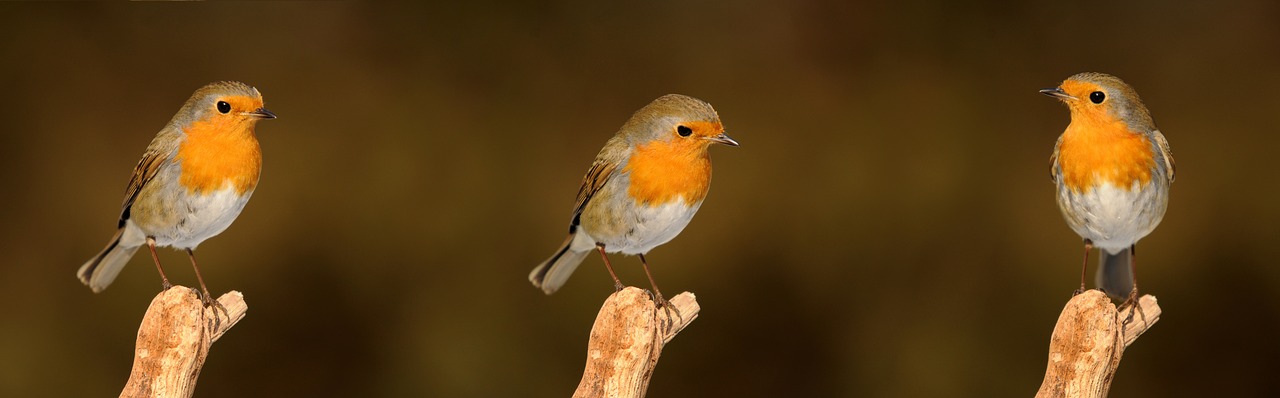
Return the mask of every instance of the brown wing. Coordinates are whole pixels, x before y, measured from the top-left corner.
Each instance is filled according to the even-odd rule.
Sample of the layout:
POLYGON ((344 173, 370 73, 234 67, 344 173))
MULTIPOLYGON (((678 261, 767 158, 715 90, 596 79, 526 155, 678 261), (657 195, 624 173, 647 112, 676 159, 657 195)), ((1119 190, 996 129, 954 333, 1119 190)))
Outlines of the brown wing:
POLYGON ((1051 156, 1051 167, 1049 175, 1052 181, 1056 183, 1058 178, 1057 175, 1059 169, 1058 158, 1059 154, 1059 150, 1062 140, 1061 135, 1055 145, 1054 150, 1051 156))
POLYGON ((576 226, 578 223, 578 218, 595 193, 599 191, 607 182, 612 177, 613 173, 617 166, 617 163, 597 159, 592 165, 584 177, 578 193, 574 209, 572 225, 576 226))
POLYGON ((142 189, 157 176, 160 170, 172 157, 178 148, 183 137, 177 130, 166 128, 159 133, 155 139, 150 143, 135 169, 126 188, 118 228, 122 228, 130 217, 131 208, 142 189))
POLYGON ((164 159, 164 155, 157 151, 153 151, 149 149, 137 164, 126 188, 124 201, 122 207, 118 228, 124 227, 125 223, 130 217, 131 208, 142 188, 156 176, 164 159))
POLYGON ((1170 182, 1173 182, 1176 176, 1176 165, 1173 158, 1169 144, 1163 134, 1156 130, 1153 135, 1154 140, 1157 144, 1157 148, 1160 150, 1165 163, 1167 176, 1166 176, 1170 182))

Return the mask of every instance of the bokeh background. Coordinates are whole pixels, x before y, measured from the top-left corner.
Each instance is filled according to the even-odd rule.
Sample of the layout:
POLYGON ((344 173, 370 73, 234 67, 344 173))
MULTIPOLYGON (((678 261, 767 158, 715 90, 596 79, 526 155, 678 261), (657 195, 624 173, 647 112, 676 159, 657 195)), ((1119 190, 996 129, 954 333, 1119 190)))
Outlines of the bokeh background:
MULTIPOLYGON (((449 2, 445 4, 293 3, 179 4, 5 4, 0 7, 0 121, 0 253, 0 396, 114 396, 128 376, 137 323, 160 283, 144 251, 103 294, 91 294, 72 274, 111 237, 125 183, 142 150, 193 90, 210 81, 234 78, 258 87, 279 119, 258 125, 265 162, 261 185, 236 225, 198 250, 211 289, 244 291, 250 315, 215 345, 198 383, 202 397, 348 396, 557 397, 570 395, 580 376, 590 324, 612 286, 598 258, 590 258, 561 292, 548 297, 529 285, 526 274, 560 244, 580 178, 603 143, 635 110, 664 93, 685 93, 714 103, 740 148, 713 147, 715 186, 701 212, 680 237, 650 254, 655 274, 667 293, 696 292, 702 315, 665 350, 649 392, 656 397, 751 396, 993 397, 1033 395, 1042 378, 1050 330, 1076 283, 1081 244, 1060 218, 1048 177, 1048 157, 1069 116, 1064 106, 1035 92, 1081 70, 1115 73, 1137 88, 1172 145, 1180 169, 1164 223, 1140 244, 1139 270, 1145 291, 1158 296, 1166 315, 1126 354, 1112 396, 1276 396, 1280 326, 1280 238, 1276 156, 1280 79, 1280 4, 1265 1, 1179 2, 789 2, 747 0, 731 2, 449 2)), ((176 284, 196 285, 183 253, 166 249, 160 254, 176 284)), ((614 258, 626 283, 647 286, 637 258, 614 258)))

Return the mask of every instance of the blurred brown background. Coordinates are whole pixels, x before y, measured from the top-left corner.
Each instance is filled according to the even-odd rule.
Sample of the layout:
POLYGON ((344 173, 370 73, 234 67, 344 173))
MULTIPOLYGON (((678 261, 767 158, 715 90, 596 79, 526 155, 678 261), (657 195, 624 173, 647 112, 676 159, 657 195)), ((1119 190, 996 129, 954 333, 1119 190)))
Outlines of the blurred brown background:
MULTIPOLYGON (((94 296, 72 274, 110 238, 125 182, 144 147, 193 90, 210 81, 234 78, 258 87, 279 119, 258 125, 265 161, 261 186, 235 226, 199 247, 206 278, 213 291, 242 290, 251 306, 248 317, 215 346, 200 379, 199 397, 339 396, 558 397, 570 395, 580 376, 590 324, 611 286, 598 258, 590 258, 561 292, 545 297, 525 277, 560 244, 581 176, 598 150, 632 112, 663 93, 685 93, 714 103, 740 148, 714 147, 716 178, 705 207, 678 239, 650 253, 655 274, 669 294, 693 290, 704 308, 701 317, 665 351, 650 391, 654 397, 749 396, 1012 397, 1033 395, 1042 377, 1050 330, 1076 283, 1081 244, 1059 216, 1048 177, 1048 157, 1069 116, 1064 106, 1035 92, 1079 71, 1108 71, 1135 85, 1173 146, 1180 169, 1165 222, 1140 245, 1139 270, 1145 291, 1158 296, 1166 315, 1125 356, 1112 396, 1276 396, 1280 326, 1280 237, 1276 158, 1280 81, 1280 6, 1273 2, 1047 2, 1031 5, 745 1, 731 2, 558 2, 534 5, 478 2, 440 6, 350 3, 118 4, 6 4, 0 7, 0 84, 4 91, 0 140, 0 232, 0 396, 114 396, 127 378, 137 323, 160 283, 143 250, 108 291, 94 296)), ((177 284, 196 285, 184 255, 166 248, 161 255, 177 284)), ((624 282, 647 286, 636 258, 616 257, 624 282)))

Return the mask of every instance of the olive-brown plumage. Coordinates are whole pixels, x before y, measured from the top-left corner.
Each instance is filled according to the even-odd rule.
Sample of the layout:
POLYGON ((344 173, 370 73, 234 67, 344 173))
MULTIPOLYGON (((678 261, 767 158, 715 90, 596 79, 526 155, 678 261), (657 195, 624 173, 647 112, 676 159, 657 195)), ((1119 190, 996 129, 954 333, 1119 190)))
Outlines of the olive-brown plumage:
MULTIPOLYGON (((254 129, 258 120, 275 118, 274 114, 264 108, 262 96, 255 88, 239 82, 215 82, 198 89, 157 135, 147 148, 128 182, 115 236, 103 250, 79 269, 78 278, 95 292, 100 292, 110 284, 139 247, 149 247, 165 288, 170 286, 154 250, 156 246, 169 246, 187 251, 195 268, 194 249, 203 241, 224 231, 239 214, 257 186, 261 168, 261 153, 254 129)), ((212 300, 196 266, 196 271, 207 304, 212 300)))
MULTIPOLYGON (((682 231, 702 204, 709 190, 711 166, 708 150, 711 144, 739 145, 726 135, 718 115, 708 103, 688 96, 672 94, 658 98, 635 113, 604 146, 583 179, 571 217, 568 237, 555 253, 532 271, 529 277, 533 284, 549 295, 560 288, 580 263, 593 250, 600 252, 618 288, 622 288, 605 253, 639 254, 647 274, 649 270, 644 255, 657 246, 669 241, 682 231)), ((664 301, 655 283, 654 290, 660 304, 664 301)))
MULTIPOLYGON (((1130 86, 1114 76, 1098 73, 1081 73, 1068 78, 1060 86, 1040 91, 1064 102, 1070 110, 1071 122, 1058 140, 1051 158, 1051 176, 1057 188, 1057 201, 1067 224, 1085 240, 1085 264, 1090 249, 1095 246, 1101 249, 1096 282, 1099 288, 1118 298, 1136 298, 1137 290, 1133 252, 1137 241, 1152 232, 1162 219, 1167 206, 1169 188, 1174 179, 1175 167, 1168 143, 1153 121, 1148 110, 1130 86)), ((1082 270, 1081 291, 1085 287, 1082 270)))

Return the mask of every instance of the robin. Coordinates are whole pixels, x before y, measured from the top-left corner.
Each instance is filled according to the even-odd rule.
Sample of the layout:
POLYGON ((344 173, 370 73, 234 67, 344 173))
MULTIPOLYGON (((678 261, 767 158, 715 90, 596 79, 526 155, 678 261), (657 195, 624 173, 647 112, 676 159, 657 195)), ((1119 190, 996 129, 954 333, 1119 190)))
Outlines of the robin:
POLYGON ((659 98, 637 111, 604 146, 583 179, 571 217, 568 237, 553 255, 534 269, 529 276, 530 281, 547 294, 552 294, 564 284, 576 268, 592 250, 599 252, 618 290, 624 288, 609 262, 607 253, 620 253, 638 256, 649 279, 658 305, 669 309, 650 272, 644 255, 652 249, 671 240, 683 230, 700 207, 708 192, 712 171, 708 150, 711 144, 740 145, 724 133, 724 128, 715 110, 706 102, 684 95, 670 94, 659 98))
POLYGON ((1134 90, 1119 78, 1101 73, 1081 73, 1068 78, 1059 87, 1042 89, 1040 93, 1059 99, 1068 106, 1071 116, 1070 124, 1059 138, 1052 156, 1051 178, 1057 186, 1057 202, 1069 226, 1084 239, 1085 253, 1079 293, 1083 291, 1089 251, 1095 247, 1101 249, 1095 285, 1115 298, 1133 305, 1138 297, 1135 255, 1135 243, 1153 231, 1162 219, 1167 207, 1170 186, 1175 177, 1175 164, 1165 137, 1156 127, 1148 111, 1134 90))
POLYGON ((199 281, 205 305, 215 304, 200 274, 193 252, 200 243, 224 231, 243 209, 258 183, 261 166, 261 151, 253 129, 260 119, 274 119, 276 115, 264 108, 262 95, 255 88, 240 82, 215 82, 196 90, 172 119, 153 139, 137 165, 127 185, 116 233, 102 251, 83 265, 78 272, 79 279, 96 293, 108 287, 139 247, 145 244, 149 249, 166 290, 172 286, 165 274, 156 253, 156 246, 169 246, 186 251, 199 281))

